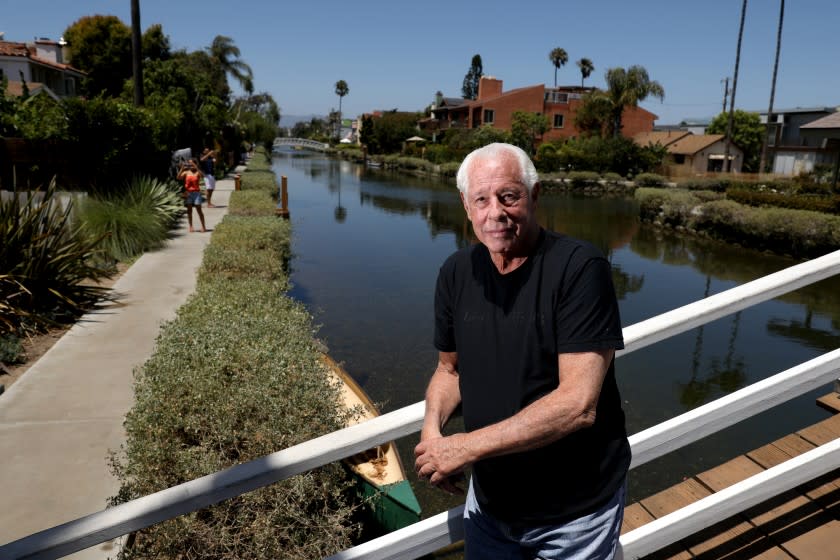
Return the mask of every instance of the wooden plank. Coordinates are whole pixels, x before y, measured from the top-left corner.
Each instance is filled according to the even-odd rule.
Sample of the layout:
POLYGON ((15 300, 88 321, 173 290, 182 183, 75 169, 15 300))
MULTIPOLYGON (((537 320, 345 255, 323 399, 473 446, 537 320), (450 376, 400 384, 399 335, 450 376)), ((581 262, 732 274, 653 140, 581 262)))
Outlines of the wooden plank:
MULTIPOLYGON (((624 513, 624 521, 622 527, 622 534, 637 528, 655 519, 640 503, 636 502, 626 507, 624 513)), ((645 560, 692 560, 692 555, 687 552, 681 544, 676 543, 647 556, 645 560)))
POLYGON ((705 472, 697 475, 697 479, 710 488, 712 491, 717 492, 760 472, 764 469, 756 463, 747 457, 742 455, 705 472))
MULTIPOLYGON (((792 434, 749 453, 750 458, 765 468, 770 468, 790 458, 798 455, 813 448, 813 445, 797 435, 792 434)), ((840 469, 802 485, 799 489, 810 499, 815 501, 823 508, 828 509, 840 506, 840 469)))
POLYGON ((640 503, 637 502, 625 507, 621 533, 623 534, 629 531, 637 528, 653 520, 653 516, 642 507, 640 503))
POLYGON ((837 541, 840 534, 840 522, 832 518, 827 512, 810 518, 809 525, 814 528, 802 533, 803 526, 795 528, 786 535, 780 535, 788 538, 780 545, 795 558, 802 560, 836 560, 840 554, 840 548, 837 541))
POLYGON ((649 512, 656 518, 662 517, 711 494, 709 490, 695 479, 691 478, 652 496, 644 499, 640 502, 648 512, 649 512))
POLYGON ((840 413, 840 393, 833 392, 817 399, 817 405, 834 414, 840 413))
POLYGON ((840 413, 809 427, 797 432, 798 435, 815 445, 821 445, 840 437, 840 413))

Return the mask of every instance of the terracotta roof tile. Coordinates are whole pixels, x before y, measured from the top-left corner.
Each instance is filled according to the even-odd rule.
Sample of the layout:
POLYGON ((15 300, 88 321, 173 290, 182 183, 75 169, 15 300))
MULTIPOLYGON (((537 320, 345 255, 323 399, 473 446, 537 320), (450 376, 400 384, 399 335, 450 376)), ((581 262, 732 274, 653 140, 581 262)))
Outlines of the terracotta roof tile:
POLYGON ((0 56, 17 56, 27 58, 36 63, 65 71, 73 72, 83 76, 85 72, 66 64, 57 62, 41 58, 36 55, 37 51, 32 47, 24 43, 14 42, 0 41, 0 56))
POLYGON ((9 56, 17 56, 28 57, 32 55, 33 53, 25 43, 14 42, 0 41, 0 55, 9 56))

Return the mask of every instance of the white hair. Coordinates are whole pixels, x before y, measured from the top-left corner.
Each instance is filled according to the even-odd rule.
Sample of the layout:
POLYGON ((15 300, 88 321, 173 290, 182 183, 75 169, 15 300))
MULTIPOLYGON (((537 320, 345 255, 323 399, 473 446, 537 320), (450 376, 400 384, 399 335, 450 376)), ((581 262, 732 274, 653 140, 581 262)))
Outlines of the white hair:
POLYGON ((514 158, 518 165, 520 174, 520 180, 531 194, 534 186, 539 180, 539 176, 529 156, 519 147, 504 143, 492 143, 477 149, 468 154, 459 167, 456 178, 456 183, 459 190, 466 196, 469 190, 469 173, 474 161, 507 156, 514 158))

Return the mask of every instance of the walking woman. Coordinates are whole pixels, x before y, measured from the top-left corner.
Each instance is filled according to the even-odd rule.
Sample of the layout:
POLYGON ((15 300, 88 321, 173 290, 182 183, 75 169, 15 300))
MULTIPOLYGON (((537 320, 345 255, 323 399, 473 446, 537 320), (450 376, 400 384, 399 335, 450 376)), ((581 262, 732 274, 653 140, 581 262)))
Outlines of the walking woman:
POLYGON ((205 220, 202 208, 202 199, 200 187, 200 180, 202 176, 195 159, 191 159, 182 165, 177 178, 184 181, 186 193, 185 203, 188 213, 189 232, 193 232, 193 207, 195 207, 201 223, 201 232, 206 232, 205 220))

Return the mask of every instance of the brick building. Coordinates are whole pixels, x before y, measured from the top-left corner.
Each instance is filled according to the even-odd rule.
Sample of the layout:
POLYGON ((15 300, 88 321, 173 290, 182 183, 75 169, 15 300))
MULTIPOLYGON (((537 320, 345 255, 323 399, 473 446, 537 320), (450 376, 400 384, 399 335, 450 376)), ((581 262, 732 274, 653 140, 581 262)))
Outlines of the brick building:
MULTIPOLYGON (((580 132, 574 125, 575 116, 583 102, 583 96, 594 89, 589 87, 565 86, 550 88, 543 85, 537 85, 503 91, 503 81, 495 78, 484 76, 480 79, 477 99, 473 101, 456 98, 445 98, 439 95, 433 108, 431 117, 420 122, 421 128, 433 133, 451 128, 476 128, 486 125, 510 131, 514 111, 524 111, 546 115, 549 120, 549 129, 537 143, 579 136, 580 132)), ((622 119, 623 126, 622 135, 631 138, 638 133, 652 131, 656 115, 640 107, 626 107, 622 119)))

